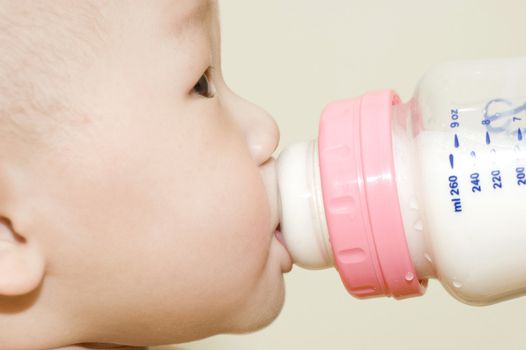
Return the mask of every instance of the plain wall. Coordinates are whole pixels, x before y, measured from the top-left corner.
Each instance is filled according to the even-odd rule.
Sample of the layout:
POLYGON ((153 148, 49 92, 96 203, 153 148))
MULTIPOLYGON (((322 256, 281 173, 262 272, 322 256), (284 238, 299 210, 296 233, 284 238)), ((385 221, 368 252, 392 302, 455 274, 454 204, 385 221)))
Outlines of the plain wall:
MULTIPOLYGON (((239 94, 262 106, 275 116, 281 131, 281 141, 275 157, 287 144, 316 137, 320 111, 329 101, 359 95, 369 90, 394 88, 404 100, 409 99, 419 78, 431 64, 452 59, 502 57, 526 55, 526 1, 452 0, 431 1, 413 0, 325 0, 274 0, 258 1, 220 0, 220 15, 222 23, 223 65, 226 81, 239 94)), ((262 331, 243 336, 223 335, 192 343, 180 345, 177 349, 193 350, 322 349, 479 349, 526 349, 526 298, 520 298, 485 307, 475 307, 462 304, 449 295, 437 281, 431 281, 426 294, 422 297, 399 301, 388 298, 359 300, 348 295, 334 269, 314 272, 295 267, 285 278, 287 292, 284 310, 274 323, 262 331)), ((175 349, 175 347, 160 347, 155 350, 175 349)))

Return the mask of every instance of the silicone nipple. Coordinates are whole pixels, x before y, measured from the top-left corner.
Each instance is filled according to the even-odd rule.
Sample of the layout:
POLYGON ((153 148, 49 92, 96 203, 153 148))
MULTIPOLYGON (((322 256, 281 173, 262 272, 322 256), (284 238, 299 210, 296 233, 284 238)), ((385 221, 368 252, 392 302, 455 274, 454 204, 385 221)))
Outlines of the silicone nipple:
POLYGON ((280 155, 277 162, 277 168, 279 192, 281 199, 281 231, 294 263, 308 269, 321 269, 330 267, 334 265, 323 204, 317 146, 315 140, 291 145, 284 150, 280 155))

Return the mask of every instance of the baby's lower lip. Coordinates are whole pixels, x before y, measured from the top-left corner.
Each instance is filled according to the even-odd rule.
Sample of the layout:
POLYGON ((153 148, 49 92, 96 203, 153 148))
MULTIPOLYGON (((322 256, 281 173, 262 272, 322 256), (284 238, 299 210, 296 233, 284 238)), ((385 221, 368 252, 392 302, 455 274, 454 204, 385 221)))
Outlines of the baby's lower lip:
POLYGON ((286 247, 286 243, 285 242, 282 234, 280 230, 280 225, 278 225, 275 231, 275 235, 278 240, 282 245, 286 247))
POLYGON ((292 268, 292 259, 288 250, 284 239, 280 229, 280 228, 279 224, 276 229, 274 234, 276 238, 280 243, 283 246, 285 254, 287 255, 286 259, 286 263, 284 260, 282 267, 284 273, 289 272, 292 268))

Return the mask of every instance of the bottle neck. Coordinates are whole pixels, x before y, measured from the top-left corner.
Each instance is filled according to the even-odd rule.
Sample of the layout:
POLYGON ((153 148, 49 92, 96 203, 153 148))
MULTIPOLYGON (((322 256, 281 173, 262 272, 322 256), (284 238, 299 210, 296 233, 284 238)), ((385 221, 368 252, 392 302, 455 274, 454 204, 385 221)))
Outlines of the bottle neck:
POLYGON ((427 280, 418 278, 409 251, 400 208, 393 156, 392 133, 392 108, 401 101, 393 91, 385 90, 369 93, 354 99, 333 102, 326 107, 321 117, 318 141, 321 180, 323 191, 323 199, 335 264, 346 287, 351 294, 360 297, 385 295, 401 298, 423 294, 427 280))
MULTIPOLYGON (((314 269, 335 266, 349 292, 356 297, 387 295, 400 298, 422 294, 425 289, 425 279, 418 275, 408 245, 397 192, 406 193, 405 188, 398 188, 393 153, 392 106, 400 103, 398 96, 392 91, 384 90, 349 100, 335 101, 326 107, 321 117, 318 142, 306 142, 289 146, 279 156, 277 169, 281 204, 281 232, 294 262, 303 267, 314 269)), ((402 161, 401 175, 413 174, 408 162, 402 161)), ((409 238, 414 251, 418 251, 419 236, 409 238)), ((418 259, 416 265, 422 265, 418 259)), ((404 154, 398 149, 397 154, 404 154)))

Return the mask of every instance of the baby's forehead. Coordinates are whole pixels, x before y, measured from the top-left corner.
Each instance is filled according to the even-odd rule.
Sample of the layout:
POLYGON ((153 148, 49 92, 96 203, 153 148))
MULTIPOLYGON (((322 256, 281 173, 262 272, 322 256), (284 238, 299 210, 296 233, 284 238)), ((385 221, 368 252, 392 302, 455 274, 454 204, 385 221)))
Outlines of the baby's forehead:
POLYGON ((0 62, 0 76, 9 78, 0 79, 0 105, 4 114, 10 111, 26 110, 28 106, 37 105, 42 107, 38 111, 28 110, 24 114, 45 114, 49 107, 67 99, 57 91, 66 91, 65 84, 68 76, 65 72, 69 66, 82 67, 89 65, 99 53, 114 45, 119 38, 124 38, 141 40, 129 31, 131 26, 136 28, 147 22, 145 29, 154 31, 166 25, 170 34, 202 22, 215 14, 215 0, 150 0, 142 2, 131 0, 108 1, 96 0, 33 0, 31 1, 0 1, 0 48, 2 55, 0 62), (38 97, 39 104, 31 103, 38 97))
POLYGON ((54 1, 34 0, 30 1, 0 1, 0 50, 3 54, 0 63, 0 98, 0 104, 3 115, 44 115, 50 110, 63 110, 64 99, 59 91, 67 79, 66 66, 82 65, 92 60, 94 54, 101 45, 101 39, 103 31, 102 8, 103 3, 91 0, 77 1, 58 0, 54 1))
POLYGON ((197 25, 209 24, 212 17, 216 15, 216 1, 210 0, 182 0, 178 1, 167 1, 167 5, 165 13, 168 17, 169 25, 171 29, 177 32, 185 31, 189 27, 197 25))

